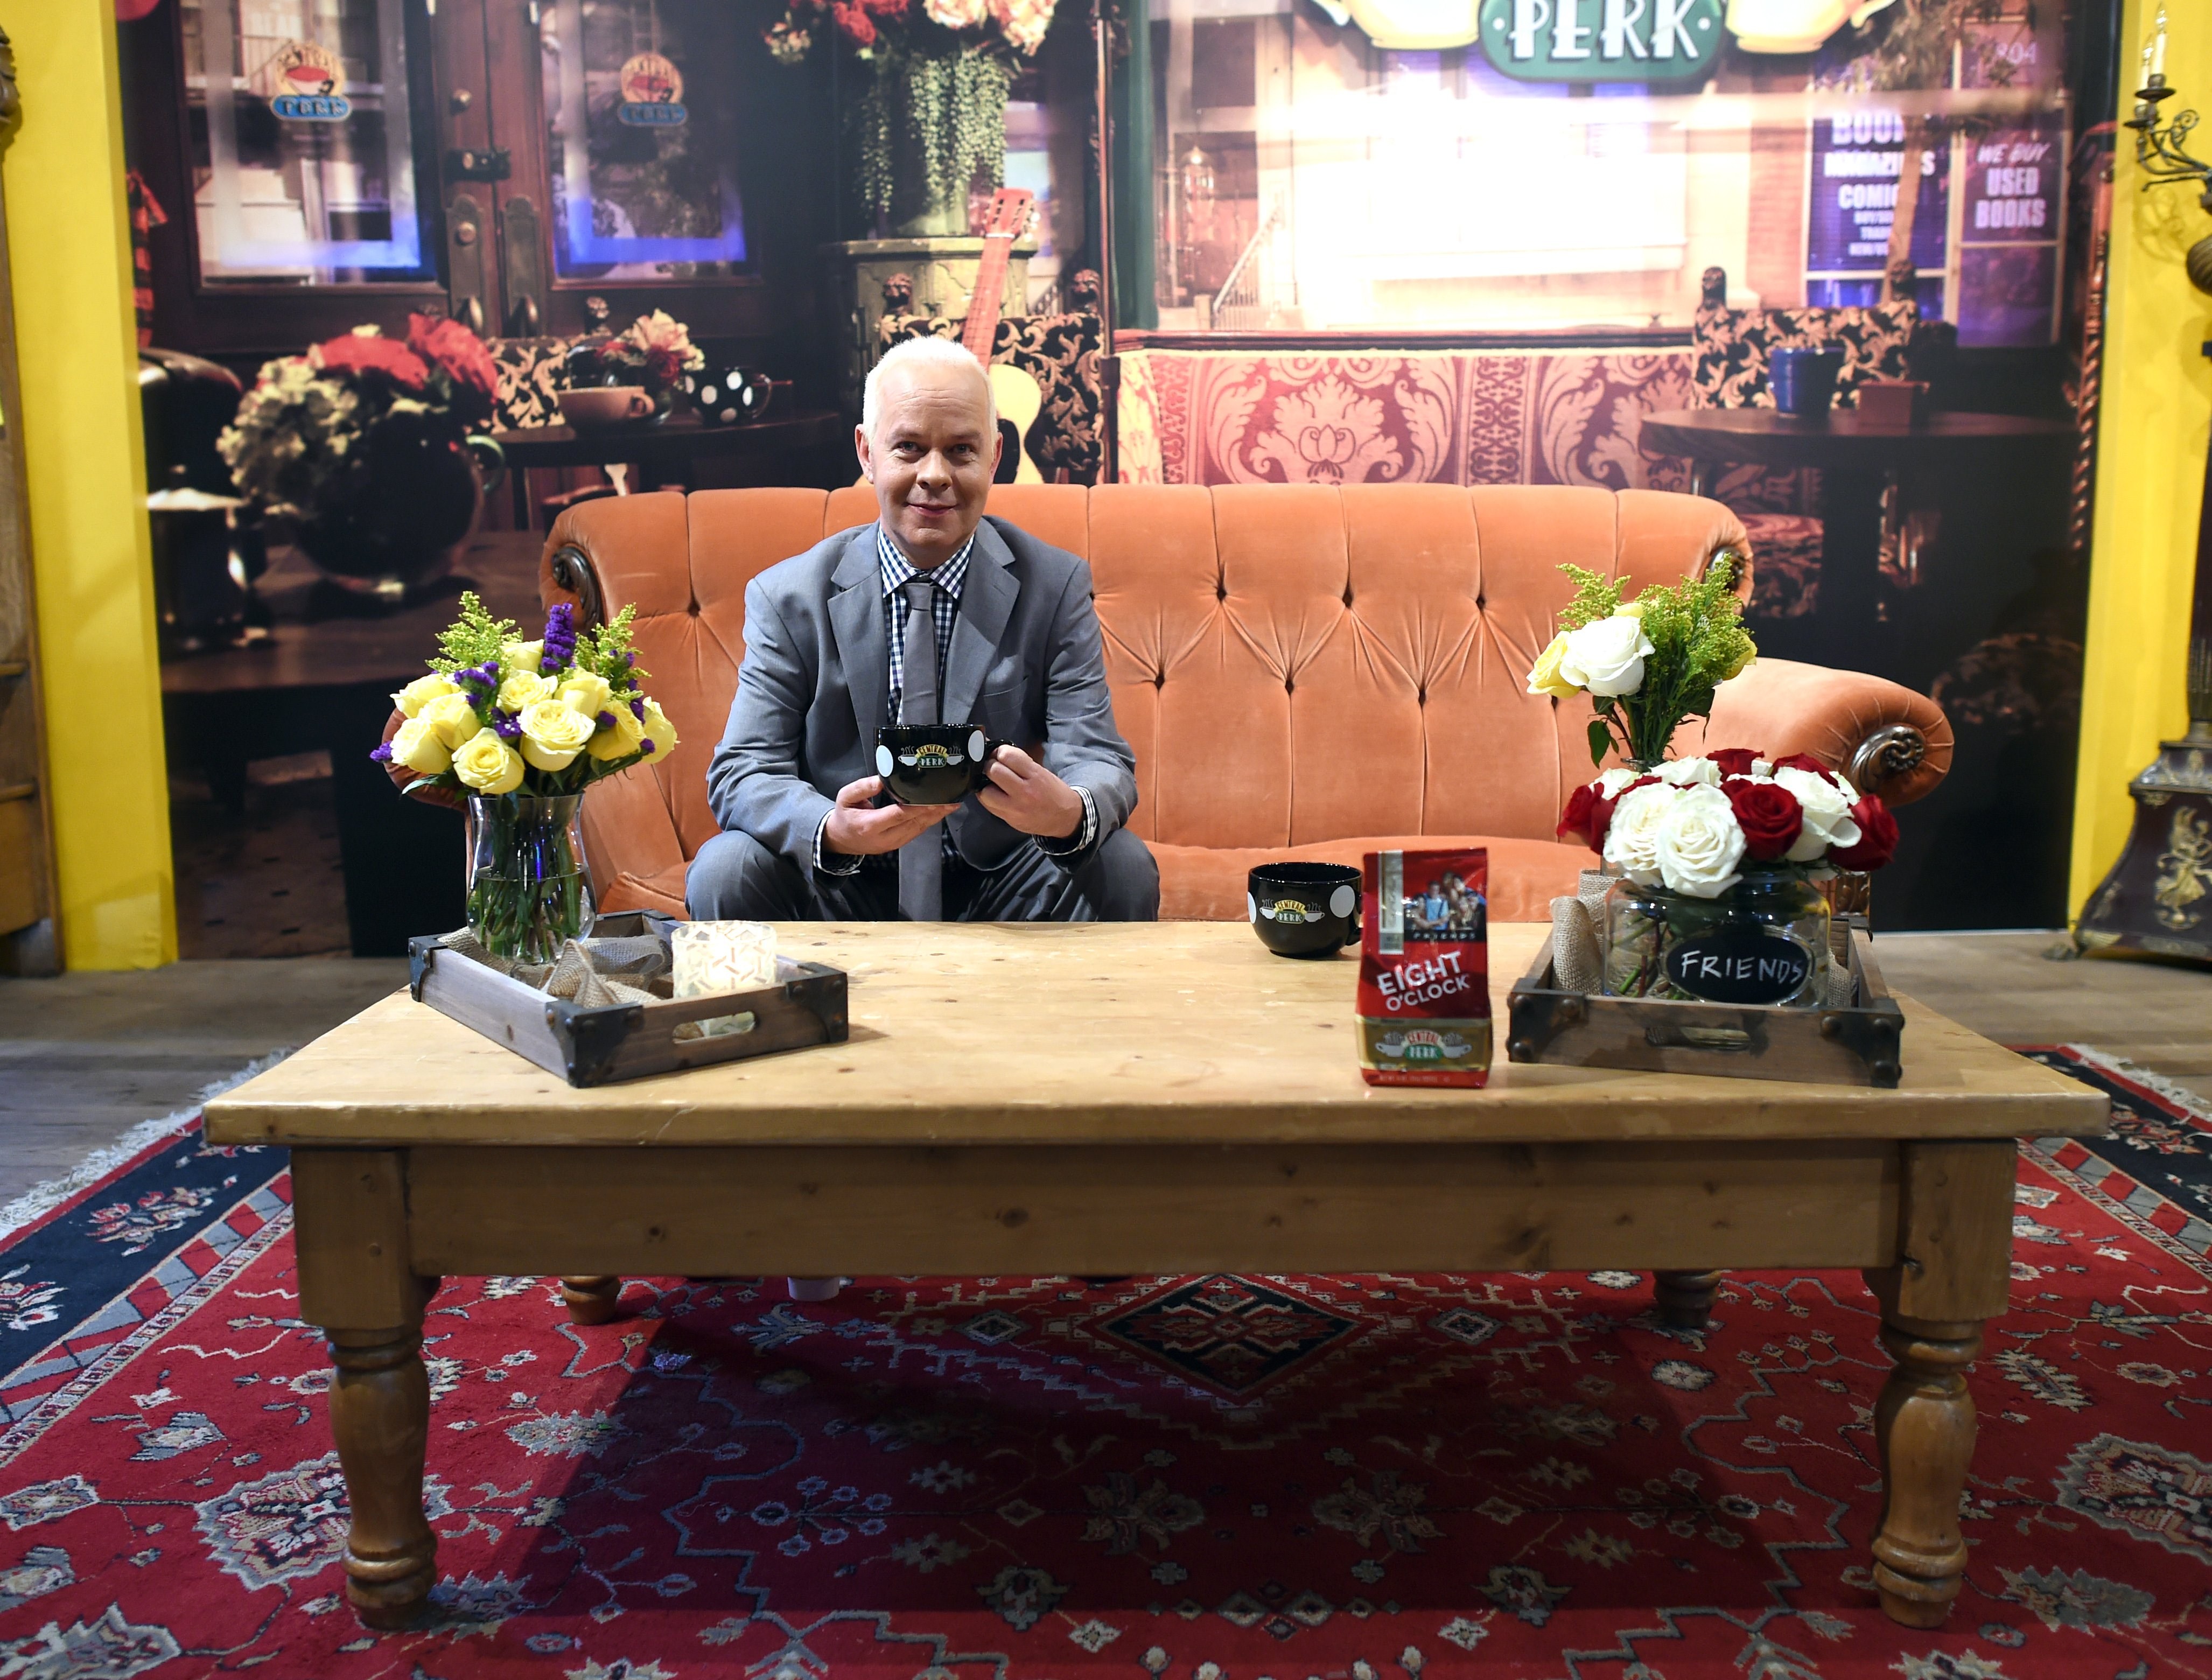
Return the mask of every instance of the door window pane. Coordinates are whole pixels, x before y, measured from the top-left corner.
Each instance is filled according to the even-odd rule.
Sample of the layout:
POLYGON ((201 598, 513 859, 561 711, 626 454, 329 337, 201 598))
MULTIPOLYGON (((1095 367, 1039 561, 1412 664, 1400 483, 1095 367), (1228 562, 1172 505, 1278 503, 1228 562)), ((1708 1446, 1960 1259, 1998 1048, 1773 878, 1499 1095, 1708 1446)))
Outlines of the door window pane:
POLYGON ((698 278, 735 273, 747 254, 737 168, 735 30, 725 0, 550 0, 539 12, 544 97, 547 117, 556 275, 562 278, 604 280, 698 278))
POLYGON ((183 0, 182 14, 201 277, 207 282, 288 283, 305 285, 383 281, 418 282, 433 277, 416 197, 404 0, 183 0))

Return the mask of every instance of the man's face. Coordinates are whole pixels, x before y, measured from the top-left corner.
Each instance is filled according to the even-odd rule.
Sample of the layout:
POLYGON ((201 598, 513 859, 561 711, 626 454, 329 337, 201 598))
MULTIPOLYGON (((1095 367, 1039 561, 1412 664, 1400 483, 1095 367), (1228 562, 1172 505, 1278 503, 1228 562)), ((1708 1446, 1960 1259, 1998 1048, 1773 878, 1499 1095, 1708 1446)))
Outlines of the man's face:
POLYGON ((875 488, 882 520, 908 559, 925 571, 951 557, 972 535, 984 512, 999 454, 1000 436, 989 422, 989 387, 980 366, 921 363, 896 367, 884 375, 878 388, 878 417, 873 437, 857 427, 855 439, 860 464, 875 488))

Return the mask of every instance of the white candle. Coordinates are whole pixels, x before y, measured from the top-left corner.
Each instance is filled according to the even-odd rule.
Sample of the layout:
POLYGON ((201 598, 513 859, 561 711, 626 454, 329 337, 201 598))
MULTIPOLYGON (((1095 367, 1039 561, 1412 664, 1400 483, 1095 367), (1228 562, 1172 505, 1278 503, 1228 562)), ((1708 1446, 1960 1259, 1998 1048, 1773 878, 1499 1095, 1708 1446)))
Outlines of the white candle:
POLYGON ((2154 78, 2163 76, 2166 44, 2166 15, 2165 7, 2161 4, 2155 15, 2155 27, 2152 46, 2150 63, 2150 76, 2154 78))
MULTIPOLYGON (((672 991, 676 1000, 756 989, 775 984, 778 968, 775 928, 764 923, 730 921, 678 922, 671 933, 673 963, 672 991)), ((748 1030, 755 1024, 751 1013, 708 1019, 697 1024, 703 1036, 714 1036, 748 1030)))

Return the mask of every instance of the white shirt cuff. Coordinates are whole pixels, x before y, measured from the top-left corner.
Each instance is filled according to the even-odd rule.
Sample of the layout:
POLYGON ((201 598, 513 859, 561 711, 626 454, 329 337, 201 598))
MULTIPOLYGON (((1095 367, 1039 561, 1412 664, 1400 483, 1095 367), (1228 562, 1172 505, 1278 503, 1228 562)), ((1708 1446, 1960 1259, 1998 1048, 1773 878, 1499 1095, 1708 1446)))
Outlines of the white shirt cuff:
POLYGON ((1097 819, 1092 794, 1087 788, 1078 785, 1075 788, 1081 800, 1084 813, 1082 821, 1073 836, 1059 840, 1037 839, 1038 849, 1047 855, 1057 857, 1079 855, 1091 846, 1097 834, 1097 819))
POLYGON ((857 873, 862 866, 863 860, 857 856, 846 859, 841 863, 833 863, 828 861, 832 855, 826 850, 825 839, 829 813, 825 814, 817 830, 812 846, 812 866, 817 872, 832 875, 848 875, 857 873))

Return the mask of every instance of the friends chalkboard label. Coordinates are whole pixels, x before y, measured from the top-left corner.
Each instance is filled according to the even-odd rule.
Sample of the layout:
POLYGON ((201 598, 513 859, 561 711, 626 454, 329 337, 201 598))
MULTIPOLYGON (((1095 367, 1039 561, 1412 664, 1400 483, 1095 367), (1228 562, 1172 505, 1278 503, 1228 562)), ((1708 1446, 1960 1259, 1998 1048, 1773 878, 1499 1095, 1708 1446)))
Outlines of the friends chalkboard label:
POLYGON ((1802 942, 1788 934, 1741 926, 1717 928, 1680 942, 1666 953, 1663 965, 1669 980, 1683 992, 1710 1001, 1734 1004, 1775 1004, 1790 998, 1803 988, 1814 965, 1813 954, 1802 942))

